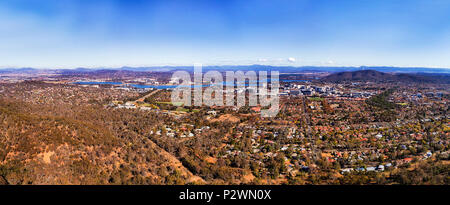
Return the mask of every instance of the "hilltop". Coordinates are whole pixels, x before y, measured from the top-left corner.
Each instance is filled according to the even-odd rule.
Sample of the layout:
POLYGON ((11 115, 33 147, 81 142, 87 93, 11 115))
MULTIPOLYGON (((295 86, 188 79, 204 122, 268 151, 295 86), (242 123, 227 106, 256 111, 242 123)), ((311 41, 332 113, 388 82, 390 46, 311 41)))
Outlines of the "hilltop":
POLYGON ((360 71, 346 72, 340 72, 331 74, 321 79, 321 81, 330 82, 339 82, 354 81, 377 82, 399 82, 410 83, 414 82, 423 83, 429 83, 436 82, 449 83, 449 79, 447 75, 444 79, 442 76, 438 77, 433 75, 418 73, 389 73, 381 72, 374 70, 358 70, 360 71))

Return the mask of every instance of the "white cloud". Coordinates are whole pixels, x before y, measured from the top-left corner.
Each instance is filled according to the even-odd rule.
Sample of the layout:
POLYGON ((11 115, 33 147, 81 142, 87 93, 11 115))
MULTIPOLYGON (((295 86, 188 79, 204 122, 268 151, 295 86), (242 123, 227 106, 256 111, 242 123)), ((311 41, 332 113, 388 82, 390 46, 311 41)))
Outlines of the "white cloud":
POLYGON ((287 60, 290 62, 296 62, 296 59, 292 57, 289 57, 287 60))
POLYGON ((261 58, 257 60, 259 61, 257 62, 267 62, 268 60, 269 59, 261 58))

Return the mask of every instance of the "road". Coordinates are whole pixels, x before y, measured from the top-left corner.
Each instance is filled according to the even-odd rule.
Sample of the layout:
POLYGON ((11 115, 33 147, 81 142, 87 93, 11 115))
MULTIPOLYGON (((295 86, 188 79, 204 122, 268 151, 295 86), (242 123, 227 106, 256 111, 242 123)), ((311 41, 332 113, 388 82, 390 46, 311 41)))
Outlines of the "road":
POLYGON ((145 99, 155 94, 159 91, 161 91, 157 89, 152 92, 136 100, 136 102, 144 102, 145 99))

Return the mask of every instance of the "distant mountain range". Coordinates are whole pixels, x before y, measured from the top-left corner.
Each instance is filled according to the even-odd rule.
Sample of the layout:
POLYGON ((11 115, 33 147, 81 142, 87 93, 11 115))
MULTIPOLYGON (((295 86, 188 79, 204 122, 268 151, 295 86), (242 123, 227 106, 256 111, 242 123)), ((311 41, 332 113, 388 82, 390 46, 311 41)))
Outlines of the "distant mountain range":
MULTIPOLYGON (((367 66, 355 67, 332 67, 310 66, 303 66, 299 67, 289 66, 279 66, 257 65, 225 65, 223 66, 203 66, 203 71, 214 70, 239 70, 246 71, 250 70, 259 71, 279 71, 283 73, 319 72, 340 72, 351 71, 372 70, 381 72, 396 73, 445 73, 450 74, 450 68, 436 68, 414 67, 371 67, 367 66)), ((193 71, 193 66, 155 66, 153 67, 130 67, 110 68, 106 67, 98 68, 86 68, 64 69, 46 69, 24 68, 10 68, 0 69, 0 73, 41 73, 45 72, 50 73, 81 73, 92 72, 102 70, 119 70, 141 72, 164 72, 178 70, 182 70, 193 71)))
POLYGON ((321 81, 328 82, 336 82, 334 83, 343 82, 355 82, 359 81, 370 82, 389 82, 420 83, 450 83, 450 74, 446 73, 435 74, 425 73, 386 73, 373 70, 361 70, 357 71, 347 72, 342 72, 334 73, 320 79, 321 81))

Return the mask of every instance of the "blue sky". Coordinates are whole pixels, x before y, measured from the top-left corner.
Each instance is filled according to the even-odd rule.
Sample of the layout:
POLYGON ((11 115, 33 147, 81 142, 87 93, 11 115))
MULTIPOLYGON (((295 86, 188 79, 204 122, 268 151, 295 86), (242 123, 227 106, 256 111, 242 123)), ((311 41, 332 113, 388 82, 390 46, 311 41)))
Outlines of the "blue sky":
POLYGON ((211 65, 261 64, 278 65, 359 66, 363 65, 400 66, 450 67, 450 1, 446 0, 301 0, 294 1, 284 0, 163 0, 157 1, 127 0, 3 0, 0 3, 0 67, 74 68, 79 67, 102 67, 176 65, 191 65, 196 62, 211 65))

